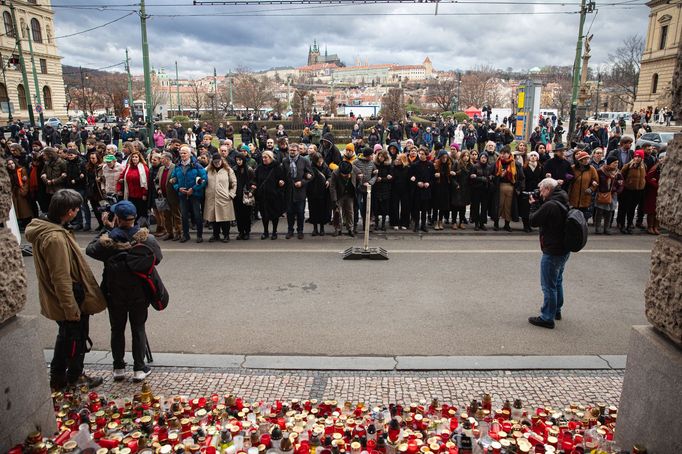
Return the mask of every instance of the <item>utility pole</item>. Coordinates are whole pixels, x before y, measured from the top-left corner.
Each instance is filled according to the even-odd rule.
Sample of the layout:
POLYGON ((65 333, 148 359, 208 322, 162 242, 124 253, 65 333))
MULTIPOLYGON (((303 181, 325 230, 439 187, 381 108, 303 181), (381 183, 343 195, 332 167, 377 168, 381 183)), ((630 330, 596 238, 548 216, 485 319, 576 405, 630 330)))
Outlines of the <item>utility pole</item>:
POLYGON ((229 89, 230 105, 230 109, 232 112, 233 108, 233 89, 232 78, 231 69, 229 72, 229 80, 228 78, 229 84, 229 89))
POLYGON ((459 111, 460 109, 460 99, 461 79, 461 75, 462 75, 461 71, 457 71, 458 80, 457 91, 457 96, 456 111, 459 111))
POLYGON ((148 140, 150 144, 153 137, 153 124, 152 99, 152 92, 150 72, 149 52, 146 25, 147 16, 145 9, 145 4, 144 0, 140 0, 140 11, 142 44, 145 91, 145 105, 147 121, 146 121, 148 132, 148 140))
POLYGON ((44 116, 43 114, 44 106, 41 105, 41 92, 38 80, 32 44, 31 32, 28 26, 26 28, 27 32, 32 69, 35 89, 36 107, 40 106, 39 111, 40 127, 44 129, 44 116))
POLYGON ((132 82, 132 78, 130 70, 130 64, 128 50, 126 47, 126 68, 127 74, 128 96, 128 103, 129 115, 132 120, 133 117, 133 105, 132 82))
POLYGON ((85 117, 86 109, 86 98, 85 94, 84 77, 82 66, 80 68, 79 66, 81 83, 82 95, 82 100, 83 104, 82 107, 83 117, 85 117))
POLYGON ((175 61, 175 65, 176 79, 175 77, 176 87, 177 102, 178 108, 178 115, 183 115, 180 94, 179 85, 178 68, 177 61, 175 61))
MULTIPOLYGON (((581 68, 581 63, 583 43, 583 32, 586 15, 588 12, 588 8, 586 0, 581 0, 578 40, 576 46, 576 51, 573 70, 572 91, 570 114, 569 127, 567 138, 569 145, 575 131, 576 123, 577 102, 581 68)), ((590 0, 589 7, 589 13, 594 9, 594 3, 590 0)))
POLYGON ((30 90, 23 53, 20 35, 20 30, 17 25, 15 10, 13 1, 10 0, 9 3, 15 40, 19 55, 20 64, 22 75, 22 80, 25 91, 25 95, 29 120, 32 126, 35 126, 35 121, 31 99, 30 90))
POLYGON ((598 76, 596 94, 595 116, 595 120, 598 119, 599 108, 600 104, 600 86, 602 78, 602 76, 601 72, 598 72, 598 76))
MULTIPOLYGON (((5 87, 7 87, 6 74, 6 67, 4 59, 1 53, 0 54, 0 63, 2 66, 2 72, 3 80, 5 87)), ((10 124, 13 120, 12 110, 11 103, 8 96, 7 100, 8 108, 8 121, 10 124)), ((9 61, 8 59, 8 63, 9 65, 9 61)))

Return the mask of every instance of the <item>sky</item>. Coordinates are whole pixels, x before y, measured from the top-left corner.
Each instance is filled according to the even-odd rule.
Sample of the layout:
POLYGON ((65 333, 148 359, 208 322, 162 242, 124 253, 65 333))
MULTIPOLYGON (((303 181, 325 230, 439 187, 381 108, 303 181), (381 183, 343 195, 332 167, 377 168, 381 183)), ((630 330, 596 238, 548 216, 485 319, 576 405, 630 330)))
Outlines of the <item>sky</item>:
MULTIPOLYGON (((196 78, 213 73, 213 67, 220 75, 239 68, 259 70, 282 66, 302 66, 306 64, 309 45, 316 39, 323 54, 325 44, 330 54, 336 53, 347 66, 353 65, 357 59, 371 63, 420 64, 427 55, 437 70, 470 69, 486 64, 502 69, 525 70, 546 65, 571 66, 574 58, 579 24, 579 1, 543 0, 464 0, 459 4, 439 3, 437 16, 435 3, 389 4, 226 6, 192 5, 192 0, 147 0, 147 29, 152 68, 174 72, 177 60, 180 78, 196 78)), ((136 0, 51 0, 55 13, 55 34, 59 51, 66 65, 100 68, 119 64, 125 60, 125 49, 129 48, 132 74, 142 74, 140 17, 134 12, 136 0), (79 33, 120 18, 120 20, 88 32, 79 33)), ((593 33, 591 66, 607 64, 608 57, 628 35, 646 35, 649 9, 642 0, 605 0, 597 2, 597 12, 586 15, 585 32, 593 33)), ((110 69, 123 71, 123 64, 110 69)))

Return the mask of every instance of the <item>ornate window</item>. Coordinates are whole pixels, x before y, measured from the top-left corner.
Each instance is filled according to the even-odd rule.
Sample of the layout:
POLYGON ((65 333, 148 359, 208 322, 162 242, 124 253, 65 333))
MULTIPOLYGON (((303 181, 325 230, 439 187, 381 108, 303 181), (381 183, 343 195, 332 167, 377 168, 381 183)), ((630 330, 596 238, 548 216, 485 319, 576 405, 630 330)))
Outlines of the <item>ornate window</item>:
POLYGON ((33 18, 32 20, 31 18, 31 25, 32 37, 33 41, 37 43, 43 43, 41 27, 39 22, 37 19, 33 18))
POLYGON ((43 96, 44 108, 47 110, 52 110, 53 107, 52 104, 51 90, 48 86, 44 86, 43 89, 43 96))
POLYGON ((658 81, 659 77, 658 73, 654 73, 652 77, 652 84, 651 93, 654 94, 657 92, 658 81))
POLYGON ((10 37, 14 37, 14 29, 12 19, 10 14, 7 10, 3 13, 3 17, 6 35, 10 37))
POLYGON ((9 99, 7 89, 5 85, 1 83, 0 84, 0 103, 8 103, 9 99))
POLYGON ((27 110, 26 95, 25 89, 23 85, 19 84, 17 87, 17 91, 20 110, 27 110))

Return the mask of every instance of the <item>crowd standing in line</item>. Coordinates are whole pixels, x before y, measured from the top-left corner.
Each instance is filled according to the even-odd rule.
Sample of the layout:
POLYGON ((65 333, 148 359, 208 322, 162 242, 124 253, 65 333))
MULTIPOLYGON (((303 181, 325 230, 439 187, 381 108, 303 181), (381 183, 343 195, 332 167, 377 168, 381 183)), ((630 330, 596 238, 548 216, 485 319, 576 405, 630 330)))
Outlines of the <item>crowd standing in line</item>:
POLYGON ((569 195, 569 204, 593 220, 595 233, 612 234, 613 222, 620 233, 629 234, 639 227, 651 234, 659 233, 654 206, 663 160, 650 145, 633 151, 633 141, 617 123, 612 127, 580 122, 574 135, 579 139, 570 148, 564 145, 561 121, 555 118, 542 118, 528 141, 516 141, 508 126, 513 118, 497 123, 479 118, 457 124, 454 120, 439 120, 430 126, 407 121, 378 123, 368 129, 358 117, 352 132, 352 141, 339 149, 330 128, 313 121, 299 139, 290 138, 281 124, 273 136, 250 120, 241 126, 241 144, 234 144, 234 126, 219 124, 215 140, 208 125, 194 124, 194 131, 178 123, 157 131, 149 144, 143 130, 123 126, 113 134, 109 128, 82 130, 74 126, 68 134, 44 131, 45 142, 8 139, 2 142, 12 183, 13 200, 21 226, 48 210, 50 198, 59 188, 75 189, 85 201, 70 226, 76 230, 91 230, 93 217, 101 231, 103 210, 120 199, 133 203, 141 226, 156 221, 156 234, 165 240, 188 241, 194 229, 196 242, 203 242, 205 225, 211 229, 210 241, 229 241, 232 228, 236 227, 238 240, 250 240, 252 222, 263 218, 262 238, 278 239, 279 219, 286 216, 286 238, 304 239, 306 221, 313 224, 311 236, 357 234, 359 224, 369 224, 372 231, 466 229, 512 231, 512 222, 521 221, 525 232, 533 231, 529 221, 529 197, 543 178, 552 176, 569 195), (365 208, 370 192, 372 201, 371 217, 365 220, 365 208))

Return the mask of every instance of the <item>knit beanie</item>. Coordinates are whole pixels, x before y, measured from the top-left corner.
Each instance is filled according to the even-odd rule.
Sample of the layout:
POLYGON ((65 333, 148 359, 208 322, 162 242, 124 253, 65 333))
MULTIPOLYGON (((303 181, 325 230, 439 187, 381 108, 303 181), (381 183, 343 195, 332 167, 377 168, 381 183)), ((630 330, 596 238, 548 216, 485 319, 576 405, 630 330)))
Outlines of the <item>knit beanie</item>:
POLYGON ((342 161, 339 165, 339 172, 342 174, 347 175, 351 173, 352 171, 352 166, 349 162, 345 161, 342 161))
POLYGON ((607 157, 606 162, 606 163, 610 165, 611 164, 616 161, 618 161, 618 159, 617 157, 612 155, 612 156, 607 157))

